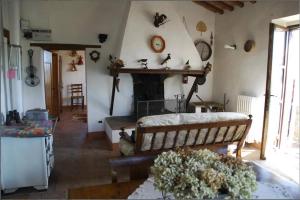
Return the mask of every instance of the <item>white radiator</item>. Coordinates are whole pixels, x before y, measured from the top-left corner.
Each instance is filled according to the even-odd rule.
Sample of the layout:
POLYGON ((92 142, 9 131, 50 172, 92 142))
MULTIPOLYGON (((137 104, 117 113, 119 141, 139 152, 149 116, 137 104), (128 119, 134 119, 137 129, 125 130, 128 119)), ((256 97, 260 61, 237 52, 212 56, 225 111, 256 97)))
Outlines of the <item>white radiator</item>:
POLYGON ((249 96, 239 95, 237 101, 237 112, 243 113, 247 115, 252 115, 252 124, 250 130, 246 139, 246 142, 253 143, 257 143, 261 142, 261 138, 263 122, 263 99, 265 98, 259 97, 253 97, 249 96))

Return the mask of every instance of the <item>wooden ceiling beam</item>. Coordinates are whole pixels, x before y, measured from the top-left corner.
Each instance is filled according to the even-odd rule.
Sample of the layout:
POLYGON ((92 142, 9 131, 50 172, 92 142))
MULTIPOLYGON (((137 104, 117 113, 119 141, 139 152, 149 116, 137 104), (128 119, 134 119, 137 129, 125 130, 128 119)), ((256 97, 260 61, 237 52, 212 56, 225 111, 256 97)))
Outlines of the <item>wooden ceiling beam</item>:
POLYGON ((225 10, 233 11, 234 9, 234 7, 230 5, 223 1, 212 1, 208 2, 222 9, 227 9, 225 10))
POLYGON ((54 43, 30 43, 30 46, 35 47, 41 47, 42 49, 51 51, 52 50, 85 50, 87 48, 101 48, 101 45, 97 45, 79 44, 72 44, 54 43))
POLYGON ((240 1, 226 1, 226 3, 228 3, 234 6, 244 7, 244 3, 240 1))
POLYGON ((221 9, 213 5, 206 1, 193 1, 197 4, 200 5, 205 8, 213 12, 221 14, 224 14, 224 11, 221 9))

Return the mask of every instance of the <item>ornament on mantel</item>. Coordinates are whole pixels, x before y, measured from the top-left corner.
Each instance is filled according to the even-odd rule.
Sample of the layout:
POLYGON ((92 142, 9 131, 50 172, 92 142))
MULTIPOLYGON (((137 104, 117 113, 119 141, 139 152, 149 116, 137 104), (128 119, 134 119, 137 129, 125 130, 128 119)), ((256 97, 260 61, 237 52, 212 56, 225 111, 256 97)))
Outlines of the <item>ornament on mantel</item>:
POLYGON ((190 63, 189 65, 189 60, 185 63, 184 70, 190 70, 191 68, 190 63))
MULTIPOLYGON (((186 75, 182 75, 182 82, 183 84, 187 84, 188 82, 188 76, 186 75)), ((191 68, 190 63, 189 65, 189 60, 185 63, 184 70, 190 70, 191 68)))
POLYGON ((171 61, 171 55, 169 52, 167 56, 161 63, 161 65, 162 65, 166 64, 166 68, 168 68, 167 65, 167 63, 170 59, 171 61))
POLYGON ((140 59, 136 62, 140 63, 142 68, 144 69, 148 69, 148 68, 147 64, 148 66, 147 59, 140 59))

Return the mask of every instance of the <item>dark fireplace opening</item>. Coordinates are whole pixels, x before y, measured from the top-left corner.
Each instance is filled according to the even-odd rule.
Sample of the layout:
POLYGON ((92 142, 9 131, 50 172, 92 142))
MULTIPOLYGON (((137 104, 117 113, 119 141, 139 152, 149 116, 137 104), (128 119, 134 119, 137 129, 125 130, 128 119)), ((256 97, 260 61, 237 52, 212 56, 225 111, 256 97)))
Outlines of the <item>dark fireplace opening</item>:
POLYGON ((134 114, 137 118, 151 114, 151 115, 156 114, 160 114, 163 112, 164 108, 164 81, 165 77, 164 75, 156 74, 152 75, 146 74, 148 75, 142 74, 132 74, 133 79, 134 99, 134 114), (149 101, 152 101, 151 105, 149 108, 149 101))
POLYGON ((171 113, 175 113, 186 112, 186 102, 183 96, 174 94, 174 99, 164 99, 164 81, 167 76, 160 74, 132 74, 133 79, 134 99, 134 111, 133 116, 138 119, 144 116, 164 114, 171 113))

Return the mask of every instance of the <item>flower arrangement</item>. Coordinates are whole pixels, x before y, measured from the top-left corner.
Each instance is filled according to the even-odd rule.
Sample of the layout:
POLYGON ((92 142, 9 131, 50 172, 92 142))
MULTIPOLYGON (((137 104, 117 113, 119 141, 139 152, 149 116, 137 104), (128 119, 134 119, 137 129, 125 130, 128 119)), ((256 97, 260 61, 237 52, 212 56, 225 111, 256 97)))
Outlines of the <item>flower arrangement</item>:
POLYGON ((163 196, 168 193, 172 193, 176 199, 199 199, 216 198, 221 193, 226 193, 228 198, 244 198, 248 199, 251 198, 251 193, 256 190, 256 177, 254 172, 250 166, 249 166, 240 159, 225 155, 220 155, 206 149, 204 150, 180 150, 164 152, 155 159, 154 164, 151 168, 151 170, 154 176, 154 186, 162 192, 163 196))

